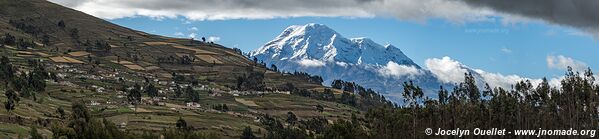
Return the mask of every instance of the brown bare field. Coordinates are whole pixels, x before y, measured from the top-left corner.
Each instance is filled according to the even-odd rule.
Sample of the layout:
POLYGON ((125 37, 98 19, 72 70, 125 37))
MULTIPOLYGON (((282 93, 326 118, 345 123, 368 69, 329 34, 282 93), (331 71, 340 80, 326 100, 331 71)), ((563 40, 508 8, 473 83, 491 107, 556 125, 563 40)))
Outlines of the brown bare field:
POLYGON ((217 53, 212 52, 208 51, 195 48, 187 47, 188 46, 177 45, 173 45, 173 47, 181 49, 189 50, 194 51, 198 54, 205 54, 216 55, 217 53))
MULTIPOLYGON (((328 88, 332 90, 330 91, 333 91, 334 94, 341 94, 344 92, 341 90, 332 88, 328 88)), ((312 89, 313 91, 324 92, 325 88, 319 87, 320 88, 316 88, 312 89)))
POLYGON ((146 70, 144 68, 138 65, 133 64, 131 65, 122 65, 130 69, 137 70, 146 70))
POLYGON ((5 45, 5 47, 11 49, 15 50, 16 48, 12 46, 5 45))
POLYGON ((34 55, 28 55, 18 54, 15 56, 20 57, 32 57, 34 55))
POLYGON ((67 53, 70 55, 76 57, 85 56, 90 55, 90 53, 83 51, 75 51, 77 52, 73 52, 67 53))
POLYGON ((71 63, 78 64, 82 64, 85 62, 79 61, 79 60, 64 56, 58 56, 56 57, 50 57, 51 60, 58 63, 71 63))
POLYGON ((172 43, 164 42, 144 42, 144 44, 152 46, 166 45, 170 45, 172 43))
POLYGON ((242 99, 243 98, 235 98, 235 102, 236 101, 243 104, 247 106, 256 107, 260 106, 258 105, 254 102, 254 101, 242 99))
POLYGON ((215 58, 211 55, 196 55, 196 57, 197 57, 204 61, 208 63, 211 63, 222 64, 223 62, 215 58))
POLYGON ((17 51, 17 54, 24 55, 33 55, 33 53, 32 52, 24 51, 17 51))
POLYGON ((51 55, 41 52, 36 52, 37 55, 44 57, 50 57, 51 55))
POLYGON ((114 60, 112 61, 111 62, 124 65, 133 65, 135 64, 129 61, 122 60, 119 62, 118 62, 114 60))
POLYGON ((160 67, 154 66, 148 66, 150 67, 145 67, 146 70, 155 70, 160 69, 160 67))
POLYGON ((43 44, 38 42, 33 42, 38 46, 45 46, 43 44))

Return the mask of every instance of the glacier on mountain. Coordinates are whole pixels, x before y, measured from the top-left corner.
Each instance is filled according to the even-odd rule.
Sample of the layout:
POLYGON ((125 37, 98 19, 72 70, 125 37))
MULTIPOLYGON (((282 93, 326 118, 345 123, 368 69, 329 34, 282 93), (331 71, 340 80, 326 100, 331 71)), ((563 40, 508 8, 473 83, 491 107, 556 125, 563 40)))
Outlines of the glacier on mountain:
POLYGON ((433 97, 437 95, 434 92, 442 85, 451 86, 450 84, 445 84, 439 81, 430 71, 423 69, 415 63, 398 48, 392 45, 380 45, 367 38, 354 38, 348 39, 325 25, 312 23, 305 25, 296 25, 288 27, 279 35, 274 39, 263 46, 249 53, 249 57, 254 57, 268 65, 275 64, 279 70, 288 72, 299 71, 305 72, 323 77, 325 85, 329 85, 334 80, 338 79, 355 82, 365 87, 374 89, 384 95, 391 100, 398 102, 401 100, 402 84, 407 81, 413 81, 424 89, 427 95, 433 97))

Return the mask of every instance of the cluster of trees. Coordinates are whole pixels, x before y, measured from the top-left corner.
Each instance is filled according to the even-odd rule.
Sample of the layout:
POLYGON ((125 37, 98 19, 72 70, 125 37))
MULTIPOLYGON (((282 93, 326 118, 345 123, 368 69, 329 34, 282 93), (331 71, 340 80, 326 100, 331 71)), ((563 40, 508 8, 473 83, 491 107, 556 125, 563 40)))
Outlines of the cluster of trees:
POLYGON ((441 87, 438 93, 438 99, 431 99, 424 97, 418 87, 410 83, 404 83, 404 89, 405 103, 403 107, 381 107, 372 109, 367 112, 366 117, 373 135, 384 138, 417 137, 425 136, 424 128, 463 129, 486 128, 497 128, 510 130, 517 129, 567 129, 571 128, 578 129, 595 129, 598 125, 599 85, 595 84, 595 79, 590 69, 582 73, 572 71, 570 67, 561 81, 561 87, 550 86, 547 80, 543 79, 536 87, 529 81, 520 81, 509 90, 500 87, 492 88, 487 85, 481 88, 477 86, 471 74, 466 74, 464 82, 458 84, 451 92, 441 87))
POLYGON ((198 103, 200 100, 200 96, 199 91, 193 89, 193 87, 189 86, 188 86, 185 88, 181 88, 178 84, 174 91, 175 95, 175 97, 179 98, 181 97, 185 97, 187 102, 194 102, 198 103))
POLYGON ((15 45, 17 41, 15 40, 17 40, 15 36, 14 36, 9 33, 5 33, 3 38, 2 39, 2 43, 5 45, 15 45))
POLYGON ((291 94, 305 97, 309 97, 315 99, 329 101, 334 101, 356 107, 361 109, 366 110, 373 107, 382 106, 393 106, 392 102, 385 99, 385 97, 379 94, 371 89, 367 89, 353 82, 348 82, 340 80, 333 80, 331 87, 342 91, 340 97, 335 97, 333 90, 327 88, 322 92, 312 91, 305 89, 300 89, 296 88, 292 83, 286 83, 281 89, 291 91, 291 94))
POLYGON ((139 84, 135 84, 135 85, 130 88, 129 88, 126 86, 124 86, 124 90, 122 90, 127 92, 127 98, 129 103, 133 105, 139 104, 141 102, 142 92, 142 88, 139 84))
MULTIPOLYGON (((13 20, 9 20, 9 24, 18 29, 37 38, 41 35, 42 44, 47 45, 51 44, 50 43, 50 36, 47 34, 43 32, 42 28, 36 26, 30 23, 34 23, 34 19, 30 18, 26 18, 26 19, 13 20)), ((12 45, 16 44, 18 48, 23 49, 31 48, 35 46, 35 43, 33 43, 33 40, 29 41, 25 41, 25 39, 21 38, 17 39, 7 33, 5 36, 6 36, 6 40, 4 41, 8 41, 8 45, 12 45)))
POLYGON ((118 129, 118 128, 115 124, 105 119, 99 120, 93 117, 88 109, 85 104, 79 101, 77 101, 72 104, 71 110, 72 109, 71 115, 69 116, 67 121, 54 123, 51 128, 53 138, 77 138, 81 139, 102 138, 108 139, 123 138, 127 138, 128 134, 118 129))
POLYGON ((11 63, 9 58, 3 55, 0 59, 0 78, 5 79, 0 81, 6 88, 5 94, 8 98, 5 104, 5 108, 9 111, 14 110, 16 104, 19 100, 19 97, 23 97, 28 98, 33 97, 34 100, 36 100, 36 93, 45 91, 46 84, 45 80, 50 79, 57 80, 55 74, 50 72, 46 71, 45 66, 37 61, 30 61, 30 66, 33 67, 33 70, 29 72, 20 71, 20 74, 14 74, 19 72, 11 63))
POLYGON ((214 106, 213 104, 213 109, 216 110, 224 112, 226 112, 230 110, 228 106, 225 104, 215 104, 214 106))
POLYGON ((41 28, 39 28, 36 26, 29 24, 27 24, 33 22, 33 19, 31 18, 26 18, 28 19, 13 20, 9 20, 9 24, 18 29, 21 30, 26 33, 31 34, 34 36, 36 36, 42 32, 41 28))
MULTIPOLYGON (((464 82, 457 84, 453 90, 449 91, 441 87, 438 93, 438 99, 425 98, 421 88, 411 82, 403 83, 404 90, 402 94, 406 98, 402 107, 386 104, 380 104, 368 110, 363 119, 352 116, 351 121, 339 120, 332 124, 327 123, 325 118, 314 118, 300 121, 296 128, 284 127, 275 119, 265 116, 260 120, 269 128, 267 138, 303 137, 318 138, 419 138, 427 136, 424 132, 425 128, 441 128, 445 129, 504 128, 509 130, 518 129, 566 129, 570 128, 579 129, 595 129, 599 123, 598 107, 599 95, 599 85, 595 84, 595 79, 590 69, 583 73, 573 72, 570 68, 561 82, 561 87, 552 87, 545 78, 536 87, 529 81, 520 81, 509 90, 498 87, 493 89, 487 85, 481 88, 477 87, 473 75, 466 73, 464 82), (311 131, 306 134, 292 131, 296 129, 311 131)), ((359 88, 354 84, 340 81, 336 81, 333 86, 350 92, 352 87, 359 88)), ((288 122, 293 120, 297 118, 287 118, 288 122)))
POLYGON ((199 103, 198 102, 200 101, 200 97, 199 92, 195 90, 190 86, 188 86, 187 88, 186 86, 185 92, 188 99, 188 101, 193 102, 199 103))
POLYGON ((2 43, 2 45, 11 45, 15 46, 19 49, 23 50, 24 49, 31 48, 35 47, 33 40, 27 41, 23 38, 17 38, 9 33, 5 33, 4 36, 1 41, 2 43))
MULTIPOLYGON (((113 123, 105 119, 101 119, 94 117, 86 106, 81 102, 77 101, 72 104, 72 112, 66 121, 59 121, 54 123, 50 129, 52 132, 52 138, 59 139, 59 138, 80 139, 156 139, 160 139, 161 135, 166 139, 214 139, 219 138, 214 134, 209 134, 193 131, 193 127, 188 125, 184 119, 180 118, 176 123, 176 128, 172 129, 167 129, 153 133, 143 132, 145 133, 126 132, 121 130, 113 123)), ((30 135, 34 138, 41 137, 33 127, 30 135)))
MULTIPOLYGON (((355 114, 352 114, 350 121, 339 119, 331 124, 328 121, 325 117, 315 117, 301 120, 292 112, 287 112, 287 119, 281 120, 268 115, 263 115, 260 119, 261 123, 267 131, 264 135, 264 138, 269 139, 309 138, 320 139, 352 139, 375 138, 370 136, 368 131, 365 126, 366 122, 361 122, 355 114)), ((252 135, 244 131, 241 138, 252 135)))
POLYGON ((106 41, 102 40, 96 40, 95 43, 93 43, 88 40, 86 40, 83 44, 84 47, 87 52, 100 51, 108 53, 110 52, 111 48, 110 44, 106 41))
POLYGON ((286 83, 282 88, 283 90, 290 91, 292 95, 296 95, 304 97, 308 97, 314 99, 328 101, 334 101, 336 100, 335 95, 331 89, 325 89, 324 92, 318 92, 305 89, 301 89, 297 88, 291 83, 286 83))
POLYGON ((267 88, 264 87, 266 86, 264 82, 264 73, 260 72, 255 72, 257 71, 250 70, 250 72, 248 75, 238 76, 237 78, 236 87, 238 90, 242 90, 244 91, 248 90, 263 91, 267 88))
POLYGON ((322 84, 323 80, 321 76, 315 75, 311 75, 308 73, 303 72, 299 72, 295 71, 295 72, 289 74, 292 74, 294 76, 299 77, 311 83, 318 84, 322 84))
MULTIPOLYGON (((426 128, 459 129, 472 129, 476 128, 487 129, 495 128, 511 130, 518 129, 595 129, 599 124, 599 87, 590 69, 582 73, 572 71, 570 67, 559 87, 550 86, 547 80, 543 79, 541 83, 535 86, 529 81, 521 81, 517 83, 509 90, 500 87, 492 88, 486 85, 479 89, 472 74, 465 74, 465 80, 457 85, 450 91, 441 87, 438 92, 438 99, 432 99, 424 96, 421 88, 411 82, 404 82, 403 87, 404 103, 400 106, 383 104, 372 107, 361 117, 352 116, 351 120, 338 120, 330 125, 324 117, 301 120, 293 128, 290 122, 298 118, 287 118, 287 128, 277 120, 267 115, 261 118, 262 124, 266 126, 268 130, 266 138, 284 138, 289 137, 312 138, 422 138, 427 136, 424 132, 426 128), (296 129, 310 132, 294 132, 296 129)), ((334 86, 341 89, 348 87, 349 83, 337 81, 334 86)), ((516 137, 508 135, 507 137, 516 137)))
POLYGON ((158 63, 169 63, 173 64, 173 63, 185 65, 189 65, 196 61, 196 59, 194 56, 190 55, 175 56, 171 55, 172 56, 158 56, 156 59, 158 63))
POLYGON ((366 109, 377 106, 393 106, 393 103, 385 98, 384 96, 375 91, 371 89, 367 89, 356 83, 339 80, 335 80, 331 83, 331 87, 336 89, 343 90, 342 98, 346 98, 341 100, 343 101, 341 102, 352 104, 355 95, 357 94, 361 98, 356 105, 352 106, 356 106, 360 108, 366 109))

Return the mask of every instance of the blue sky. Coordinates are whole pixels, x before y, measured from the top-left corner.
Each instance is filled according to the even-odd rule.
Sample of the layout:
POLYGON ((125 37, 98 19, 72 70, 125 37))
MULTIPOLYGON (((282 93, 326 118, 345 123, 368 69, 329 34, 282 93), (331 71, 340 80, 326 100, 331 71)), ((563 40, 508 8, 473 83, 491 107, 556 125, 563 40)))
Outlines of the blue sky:
POLYGON ((599 45, 593 37, 571 27, 548 24, 541 21, 525 22, 513 24, 506 24, 501 22, 501 17, 492 17, 491 21, 462 23, 458 23, 442 19, 433 19, 422 22, 414 21, 406 21, 393 18, 372 17, 368 18, 330 17, 298 17, 263 19, 239 19, 191 21, 184 17, 166 18, 157 19, 145 16, 136 16, 108 20, 114 23, 134 29, 166 36, 186 38, 192 33, 197 34, 198 38, 202 36, 210 36, 219 37, 218 43, 222 44, 228 47, 236 47, 241 49, 245 52, 258 48, 275 37, 287 27, 291 25, 302 25, 308 23, 319 23, 327 25, 348 38, 357 37, 368 37, 381 44, 391 44, 399 48, 417 63, 422 66, 426 59, 448 56, 472 68, 482 69, 488 72, 507 74, 514 74, 532 78, 563 76, 564 70, 548 67, 547 56, 557 56, 561 55, 584 63, 592 68, 599 67, 599 45))

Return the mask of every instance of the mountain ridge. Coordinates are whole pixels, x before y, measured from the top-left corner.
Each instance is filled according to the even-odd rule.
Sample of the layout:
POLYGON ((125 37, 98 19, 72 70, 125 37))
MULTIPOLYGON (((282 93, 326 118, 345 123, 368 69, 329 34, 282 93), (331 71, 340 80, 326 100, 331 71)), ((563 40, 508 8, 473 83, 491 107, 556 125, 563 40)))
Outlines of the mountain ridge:
POLYGON ((300 71, 322 76, 326 84, 338 79, 355 82, 368 88, 372 88, 388 96, 396 102, 401 102, 402 82, 412 81, 422 86, 429 96, 433 96, 434 93, 441 85, 452 86, 438 81, 431 72, 421 67, 415 63, 398 48, 390 44, 385 45, 381 45, 366 37, 354 38, 345 38, 337 32, 323 24, 310 23, 305 25, 293 25, 287 28, 279 35, 261 47, 248 53, 250 57, 255 57, 268 65, 276 65, 278 69, 289 72, 300 71))

